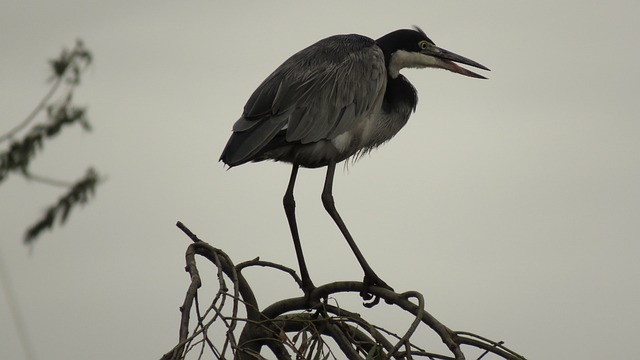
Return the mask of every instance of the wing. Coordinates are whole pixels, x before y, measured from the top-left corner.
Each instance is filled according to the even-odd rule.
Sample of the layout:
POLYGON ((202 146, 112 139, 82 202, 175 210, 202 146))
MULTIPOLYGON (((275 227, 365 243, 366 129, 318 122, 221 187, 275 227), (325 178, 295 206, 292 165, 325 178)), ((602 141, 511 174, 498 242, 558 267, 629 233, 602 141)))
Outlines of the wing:
POLYGON ((254 92, 245 105, 243 115, 234 125, 233 133, 220 159, 232 166, 249 161, 257 154, 281 131, 286 131, 286 142, 299 142, 304 144, 332 138, 355 126, 371 109, 386 85, 386 72, 383 53, 371 38, 358 35, 337 35, 322 40, 297 53, 287 60, 268 77, 254 92))

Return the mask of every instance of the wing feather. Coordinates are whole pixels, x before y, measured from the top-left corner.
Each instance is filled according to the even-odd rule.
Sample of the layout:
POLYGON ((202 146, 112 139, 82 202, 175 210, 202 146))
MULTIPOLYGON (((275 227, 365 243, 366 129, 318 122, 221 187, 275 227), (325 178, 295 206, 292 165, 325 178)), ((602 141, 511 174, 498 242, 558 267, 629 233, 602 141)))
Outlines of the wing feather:
POLYGON ((223 153, 222 159, 233 158, 240 163, 249 161, 281 131, 286 131, 286 141, 291 142, 309 143, 334 137, 348 130, 364 119, 384 90, 386 82, 386 73, 383 54, 373 39, 358 35, 337 35, 322 40, 297 53, 288 59, 266 79, 254 92, 245 105, 242 117, 234 124, 232 137, 247 138, 241 141, 229 142, 223 153), (248 145, 244 149, 241 144, 248 145))

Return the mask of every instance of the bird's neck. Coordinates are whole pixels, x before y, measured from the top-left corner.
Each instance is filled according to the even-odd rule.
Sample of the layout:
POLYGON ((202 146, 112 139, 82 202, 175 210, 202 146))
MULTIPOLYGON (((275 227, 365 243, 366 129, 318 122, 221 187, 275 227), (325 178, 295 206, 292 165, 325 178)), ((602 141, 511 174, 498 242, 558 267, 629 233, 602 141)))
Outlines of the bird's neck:
POLYGON ((387 76, 387 84, 382 107, 383 111, 388 113, 395 112, 400 112, 408 116, 411 112, 415 111, 418 99, 416 90, 410 82, 402 75, 400 73, 394 78, 387 76))

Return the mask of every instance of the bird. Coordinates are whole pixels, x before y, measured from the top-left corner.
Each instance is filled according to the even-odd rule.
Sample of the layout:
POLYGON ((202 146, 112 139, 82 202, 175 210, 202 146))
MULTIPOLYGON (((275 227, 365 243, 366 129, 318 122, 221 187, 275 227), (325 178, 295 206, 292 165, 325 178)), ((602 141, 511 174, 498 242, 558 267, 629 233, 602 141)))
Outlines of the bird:
POLYGON ((400 71, 406 68, 439 68, 470 77, 484 79, 485 77, 462 67, 458 63, 489 71, 485 66, 437 46, 418 26, 411 29, 399 29, 376 39, 356 34, 335 35, 320 40, 289 57, 264 80, 251 95, 245 105, 241 117, 234 123, 231 135, 219 159, 230 168, 250 162, 270 160, 292 164, 289 181, 282 201, 293 241, 301 277, 301 288, 307 296, 316 288, 311 279, 305 262, 295 214, 294 188, 299 168, 327 168, 321 197, 324 207, 343 235, 364 272, 363 284, 368 288, 376 286, 392 290, 372 269, 359 249, 336 208, 332 192, 336 164, 349 159, 355 160, 393 138, 403 127, 416 108, 418 100, 416 89, 400 71))

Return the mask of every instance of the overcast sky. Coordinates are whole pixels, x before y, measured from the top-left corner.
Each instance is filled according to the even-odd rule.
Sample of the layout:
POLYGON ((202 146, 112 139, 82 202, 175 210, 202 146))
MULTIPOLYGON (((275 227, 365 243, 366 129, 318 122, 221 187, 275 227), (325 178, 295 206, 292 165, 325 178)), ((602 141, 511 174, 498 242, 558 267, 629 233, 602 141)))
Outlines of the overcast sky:
MULTIPOLYGON (((417 290, 426 295, 428 311, 453 329, 475 332, 505 343, 530 359, 627 358, 636 351, 636 333, 640 323, 640 144, 640 57, 637 1, 435 2, 352 1, 309 2, 123 1, 57 1, 4 1, 0 6, 0 134, 22 120, 47 90, 47 61, 81 37, 96 59, 76 93, 76 103, 87 106, 94 132, 87 134, 73 128, 51 142, 33 164, 33 172, 68 179, 79 178, 90 165, 108 177, 89 206, 73 212, 68 224, 42 236, 32 250, 22 245, 23 232, 59 194, 59 189, 29 183, 15 174, 0 185, 0 256, 14 289, 36 359, 156 359, 176 344, 180 306, 189 280, 183 269, 187 238, 173 226, 178 219, 237 262, 259 257, 296 268, 295 256, 281 202, 291 168, 284 163, 247 164, 227 172, 217 160, 248 96, 267 75, 294 52, 324 37, 341 33, 358 33, 376 38, 394 30, 419 25, 437 45, 489 66, 488 80, 478 80, 439 70, 404 70, 421 97, 416 112, 396 138, 335 176, 334 194, 338 208, 373 269, 398 291, 417 290)), ((362 279, 358 263, 319 202, 324 170, 301 170, 296 190, 299 228, 314 283, 362 279)), ((0 359, 25 359, 8 306, 5 292, 0 297, 0 359)), ((255 285, 266 303, 277 298, 300 294, 290 285, 266 292, 282 283, 267 280, 255 285)))

